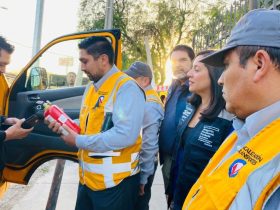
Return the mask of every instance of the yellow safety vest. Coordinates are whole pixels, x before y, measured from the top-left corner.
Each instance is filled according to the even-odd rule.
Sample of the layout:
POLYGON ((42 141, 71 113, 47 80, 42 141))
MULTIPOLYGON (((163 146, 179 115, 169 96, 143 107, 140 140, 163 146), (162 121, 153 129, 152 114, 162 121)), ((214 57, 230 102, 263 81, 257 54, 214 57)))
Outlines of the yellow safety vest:
POLYGON ((164 107, 162 103, 161 100, 158 95, 156 91, 154 89, 150 89, 145 91, 146 97, 146 102, 154 102, 162 106, 163 109, 164 107))
MULTIPOLYGON (((199 178, 190 191, 185 201, 182 209, 185 210, 211 210, 219 209, 220 210, 229 209, 232 203, 240 190, 247 181, 249 176, 256 170, 269 163, 279 154, 280 142, 280 119, 278 119, 268 125, 249 141, 245 146, 235 153, 223 163, 219 167, 218 165, 224 157, 233 147, 237 139, 236 133, 231 134, 223 145, 219 149, 213 157, 199 178)), ((278 184, 279 186, 279 173, 268 181, 267 187, 263 190, 261 195, 256 202, 253 209, 261 209, 261 207, 265 201, 269 192, 278 184)))
POLYGON ((7 96, 9 89, 7 81, 4 75, 5 74, 0 73, 0 91, 1 89, 0 94, 0 115, 4 115, 5 113, 5 107, 7 99, 7 96))
MULTIPOLYGON (((96 153, 91 151, 80 149, 78 155, 80 163, 79 172, 81 184, 86 184, 91 189, 95 191, 102 190, 118 185, 122 180, 130 176, 138 173, 139 169, 138 165, 139 161, 139 152, 141 148, 141 137, 139 136, 136 141, 135 144, 126 148, 114 151, 110 151, 102 153, 96 153)), ((96 92, 92 84, 85 95, 84 102, 81 109, 80 116, 81 135, 92 135, 100 133, 102 125, 104 121, 104 117, 107 112, 112 112, 117 93, 120 87, 128 81, 132 79, 122 72, 116 72, 107 79, 96 92)))

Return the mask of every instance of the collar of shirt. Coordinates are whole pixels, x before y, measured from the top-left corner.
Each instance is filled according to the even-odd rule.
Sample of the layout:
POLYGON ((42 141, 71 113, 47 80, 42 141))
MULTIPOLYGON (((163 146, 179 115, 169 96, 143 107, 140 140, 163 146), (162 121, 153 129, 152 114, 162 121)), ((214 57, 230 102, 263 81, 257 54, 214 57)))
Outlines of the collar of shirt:
POLYGON ((178 87, 176 86, 183 87, 187 87, 189 83, 189 82, 187 79, 185 83, 181 84, 180 80, 176 79, 177 80, 174 79, 172 83, 174 83, 175 86, 178 87))
POLYGON ((234 153, 241 149, 244 145, 262 129, 267 125, 280 116, 280 111, 279 107, 280 105, 280 101, 277 102, 259 111, 254 113, 248 117, 247 117, 245 121, 235 118, 233 120, 233 125, 234 129, 237 133, 238 138, 235 144, 231 150, 227 153, 223 159, 218 165, 219 166, 234 153))
POLYGON ((173 95, 175 91, 176 92, 180 92, 181 93, 186 91, 187 89, 188 91, 188 83, 189 85, 188 79, 185 83, 181 84, 182 83, 178 80, 173 80, 172 86, 172 90, 170 91, 173 93, 169 93, 173 95))
POLYGON ((101 87, 101 86, 110 76, 119 71, 115 65, 113 65, 111 69, 97 82, 95 83, 93 82, 94 87, 96 91, 101 87))
POLYGON ((154 88, 150 85, 149 85, 143 89, 145 90, 143 91, 147 91, 152 89, 154 88))
POLYGON ((243 146, 252 138, 262 129, 267 125, 276 119, 280 116, 280 108, 279 110, 280 105, 280 101, 277 102, 256 112, 246 118, 245 122, 237 118, 236 117, 233 121, 233 126, 237 133, 238 137, 238 144, 243 146))

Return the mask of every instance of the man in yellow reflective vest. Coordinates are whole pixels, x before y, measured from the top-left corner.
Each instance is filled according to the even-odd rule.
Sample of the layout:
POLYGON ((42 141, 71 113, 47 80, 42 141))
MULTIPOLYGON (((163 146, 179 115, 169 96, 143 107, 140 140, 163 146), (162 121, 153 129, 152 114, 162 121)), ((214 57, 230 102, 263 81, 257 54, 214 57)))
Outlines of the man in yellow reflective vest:
POLYGON ((157 93, 153 88, 151 84, 153 77, 152 71, 148 64, 138 61, 133 63, 125 73, 136 80, 139 85, 145 92, 146 96, 146 100, 142 130, 142 148, 140 154, 140 182, 139 195, 134 210, 149 210, 149 201, 151 197, 151 188, 153 181, 156 168, 157 168, 158 162, 157 156, 158 152, 158 136, 159 128, 163 119, 164 113, 163 105, 157 93))
MULTIPOLYGON (((68 144, 78 147, 79 167, 80 182, 79 185, 76 206, 76 210, 83 210, 87 209, 100 210, 130 210, 134 209, 139 190, 139 154, 141 147, 140 129, 143 121, 145 100, 144 93, 134 80, 125 74, 118 70, 114 63, 114 52, 110 42, 105 37, 91 37, 84 40, 79 44, 81 68, 84 73, 86 73, 92 82, 86 88, 83 98, 79 120, 81 131, 79 135, 64 125, 64 127, 70 134, 60 136, 68 144)), ((50 123, 49 126, 55 132, 60 132, 60 127, 58 123, 50 123)))
MULTIPOLYGON (((21 139, 25 137, 29 134, 32 129, 25 129, 21 128, 21 124, 23 123, 24 119, 20 119, 14 118, 13 117, 9 118, 6 117, 1 115, 1 114, 5 111, 0 108, 0 129, 1 127, 0 134, 0 146, 2 146, 3 141, 14 139, 21 139), (8 128, 4 131, 1 129, 6 129, 4 128, 8 128)), ((5 92, 4 87, 2 87, 6 81, 4 83, 5 78, 3 74, 6 72, 6 68, 9 63, 10 63, 11 55, 12 54, 14 50, 14 46, 7 42, 7 41, 4 37, 0 36, 0 90, 0 94, 1 106, 4 107, 7 92, 5 92)), ((2 167, 1 160, 0 161, 0 168, 2 167)))
POLYGON ((218 82, 223 86, 223 96, 226 101, 226 109, 236 115, 233 125, 235 130, 227 139, 213 157, 189 193, 184 203, 183 210, 190 209, 208 209, 215 210, 232 209, 237 210, 262 209, 269 210, 280 209, 280 103, 280 11, 274 10, 259 9, 248 12, 236 25, 233 29, 226 45, 223 49, 205 58, 201 61, 209 65, 225 67, 225 69, 218 82))
MULTIPOLYGON (((29 129, 25 129, 21 128, 22 122, 23 124, 24 119, 19 119, 11 117, 9 118, 1 115, 4 114, 4 109, 7 97, 8 87, 6 79, 4 75, 5 72, 6 74, 6 68, 9 63, 10 63, 11 55, 12 54, 14 50, 14 46, 7 42, 7 41, 4 37, 0 36, 0 148, 2 152, 3 142, 5 141, 15 139, 21 139, 25 137, 31 132, 33 128, 29 129)), ((0 185, 0 198, 8 188, 8 183, 6 182, 1 182, 0 185)), ((0 170, 1 172, 4 167, 4 163, 1 158, 0 161, 0 170)), ((2 156, 2 154, 0 151, 0 155, 2 156)))

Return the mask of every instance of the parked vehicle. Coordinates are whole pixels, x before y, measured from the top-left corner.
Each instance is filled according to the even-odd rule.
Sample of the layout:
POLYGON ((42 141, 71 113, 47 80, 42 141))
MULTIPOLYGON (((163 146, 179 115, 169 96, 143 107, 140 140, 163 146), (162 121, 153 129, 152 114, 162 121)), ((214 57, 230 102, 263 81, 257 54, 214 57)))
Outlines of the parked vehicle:
MULTIPOLYGON (((106 37, 110 40, 115 51, 115 63, 121 70, 121 36, 120 30, 104 30, 73 34, 60 37, 52 41, 42 48, 17 76, 9 88, 7 81, 3 75, 0 76, 0 85, 2 93, 0 95, 0 114, 12 117, 23 118, 27 118, 41 109, 40 105, 35 103, 39 100, 46 100, 63 108, 66 114, 73 119, 78 118, 82 96, 85 88, 85 77, 80 69, 78 43, 83 39, 92 36, 101 36, 106 37), (65 79, 68 72, 73 72, 77 75, 75 85, 70 87, 65 84, 65 79)), ((57 134, 53 133, 41 120, 35 126, 31 134, 24 139, 4 142, 3 147, 0 152, 2 161, 0 162, 1 170, 0 186, 4 186, 4 182, 10 182, 22 184, 28 184, 31 176, 38 167, 49 160, 59 158, 77 161, 77 148, 68 146, 64 143, 57 134)))

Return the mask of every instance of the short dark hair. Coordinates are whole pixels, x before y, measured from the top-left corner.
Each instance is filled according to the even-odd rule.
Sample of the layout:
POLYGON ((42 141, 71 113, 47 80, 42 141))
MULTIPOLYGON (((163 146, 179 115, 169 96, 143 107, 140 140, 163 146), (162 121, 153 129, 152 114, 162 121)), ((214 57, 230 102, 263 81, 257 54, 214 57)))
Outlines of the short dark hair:
POLYGON ((258 50, 263 50, 267 52, 270 57, 271 60, 277 69, 280 69, 280 48, 274 47, 253 46, 252 46, 239 46, 233 49, 237 54, 239 57, 239 62, 241 66, 245 67, 247 63, 248 59, 254 56, 258 50))
POLYGON ((80 42, 78 46, 80 50, 81 49, 84 49, 91 55, 96 59, 97 58, 101 55, 104 54, 108 56, 109 62, 112 66, 114 63, 114 58, 115 56, 113 48, 111 44, 107 38, 103 37, 94 36, 85 39, 80 42))
POLYGON ((193 60, 195 58, 195 54, 192 48, 187 45, 178 45, 174 47, 170 53, 169 57, 170 56, 171 56, 172 53, 176 51, 185 51, 187 53, 191 60, 193 60))
POLYGON ((67 75, 73 74, 72 75, 76 76, 76 73, 71 71, 72 72, 68 72, 67 75))
MULTIPOLYGON (((210 103, 206 110, 204 110, 201 114, 201 120, 212 120, 217 117, 220 113, 225 107, 225 101, 223 97, 222 96, 222 87, 218 84, 218 80, 220 77, 224 69, 219 67, 215 67, 205 64, 204 64, 208 71, 208 72, 210 79, 211 96, 210 103)), ((198 108, 202 101, 200 96, 194 93, 188 98, 188 102, 197 108, 198 108)), ((206 57, 206 56, 211 54, 216 51, 210 50, 206 50, 198 53, 197 56, 201 56, 206 57)))
POLYGON ((2 49, 6 51, 10 54, 13 53, 14 49, 14 46, 8 43, 6 39, 4 37, 0 36, 0 50, 2 49))

